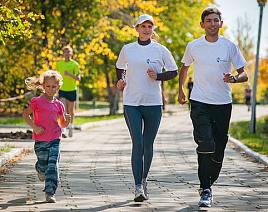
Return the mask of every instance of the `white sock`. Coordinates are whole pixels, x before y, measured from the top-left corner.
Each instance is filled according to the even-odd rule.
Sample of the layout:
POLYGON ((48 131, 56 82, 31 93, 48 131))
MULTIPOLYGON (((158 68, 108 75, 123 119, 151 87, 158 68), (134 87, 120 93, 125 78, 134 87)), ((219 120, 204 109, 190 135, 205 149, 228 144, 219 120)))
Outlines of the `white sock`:
POLYGON ((69 126, 71 128, 73 128, 73 123, 70 123, 69 126))
POLYGON ((65 133, 66 129, 67 128, 62 128, 62 133, 65 133))

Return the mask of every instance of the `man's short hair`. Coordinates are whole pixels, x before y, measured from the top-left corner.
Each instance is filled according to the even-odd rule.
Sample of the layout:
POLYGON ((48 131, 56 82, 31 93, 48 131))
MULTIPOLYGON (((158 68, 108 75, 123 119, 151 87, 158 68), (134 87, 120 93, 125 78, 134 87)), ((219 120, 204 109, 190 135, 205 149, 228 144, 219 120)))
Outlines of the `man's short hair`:
POLYGON ((63 52, 66 48, 67 49, 72 53, 73 51, 71 47, 69 46, 64 46, 63 48, 63 52))
POLYGON ((221 12, 215 7, 211 7, 213 8, 208 8, 204 10, 201 16, 201 19, 203 23, 205 18, 205 17, 211 14, 217 14, 218 15, 220 20, 221 20, 221 12))

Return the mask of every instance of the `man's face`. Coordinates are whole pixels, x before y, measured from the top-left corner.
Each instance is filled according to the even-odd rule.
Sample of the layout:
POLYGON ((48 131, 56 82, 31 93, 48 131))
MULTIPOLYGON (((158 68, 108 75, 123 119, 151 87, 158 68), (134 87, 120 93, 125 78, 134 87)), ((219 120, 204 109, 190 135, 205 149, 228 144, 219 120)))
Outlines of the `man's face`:
POLYGON ((64 49, 63 52, 64 57, 67 59, 71 58, 72 53, 73 52, 69 50, 71 49, 64 49))
POLYGON ((205 29, 206 35, 211 36, 213 36, 218 35, 219 29, 220 28, 222 27, 223 21, 220 21, 219 16, 219 15, 213 13, 209 15, 204 18, 204 22, 200 22, 201 27, 204 29, 205 29))

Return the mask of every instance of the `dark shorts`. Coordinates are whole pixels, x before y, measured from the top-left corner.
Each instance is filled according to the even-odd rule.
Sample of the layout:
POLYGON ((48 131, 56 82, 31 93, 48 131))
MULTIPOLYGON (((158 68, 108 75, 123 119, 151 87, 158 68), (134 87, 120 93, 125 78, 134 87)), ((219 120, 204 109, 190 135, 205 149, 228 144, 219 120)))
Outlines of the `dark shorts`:
POLYGON ((72 102, 76 101, 76 90, 72 91, 65 91, 59 90, 59 98, 64 98, 72 102))

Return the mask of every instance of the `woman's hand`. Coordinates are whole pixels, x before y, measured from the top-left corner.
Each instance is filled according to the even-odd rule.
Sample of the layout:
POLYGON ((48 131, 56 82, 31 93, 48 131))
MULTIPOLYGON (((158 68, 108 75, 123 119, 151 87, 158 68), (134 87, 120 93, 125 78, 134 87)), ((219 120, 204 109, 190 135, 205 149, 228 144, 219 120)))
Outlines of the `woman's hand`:
POLYGON ((117 87, 118 89, 122 89, 126 86, 126 82, 121 79, 117 82, 117 87))
POLYGON ((157 75, 155 71, 151 69, 148 69, 147 73, 149 77, 155 80, 157 79, 157 75))

